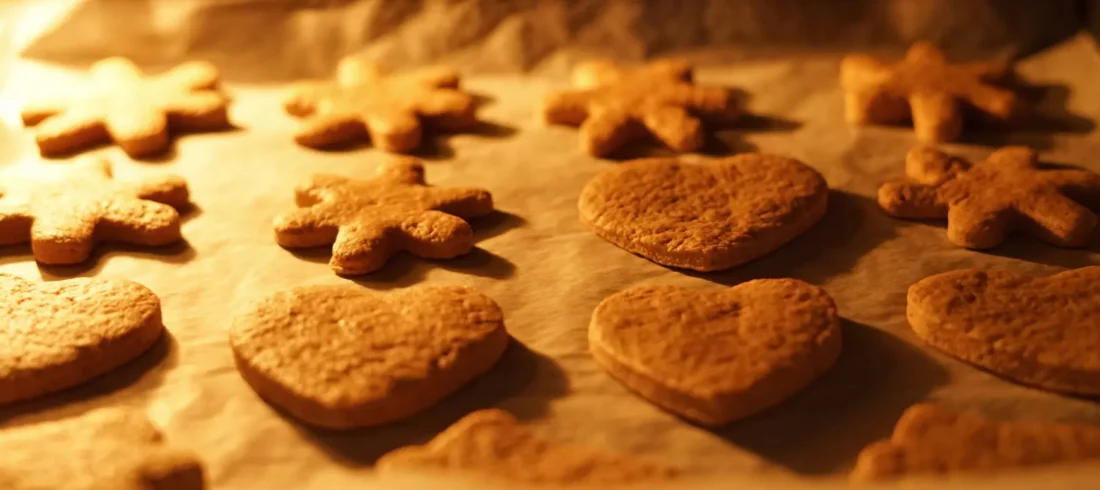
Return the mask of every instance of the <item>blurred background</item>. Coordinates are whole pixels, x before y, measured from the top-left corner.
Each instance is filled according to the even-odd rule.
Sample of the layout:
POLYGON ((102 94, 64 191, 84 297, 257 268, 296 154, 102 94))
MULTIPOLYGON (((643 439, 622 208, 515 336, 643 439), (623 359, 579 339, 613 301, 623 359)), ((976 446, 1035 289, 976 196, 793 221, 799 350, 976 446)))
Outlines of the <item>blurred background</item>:
POLYGON ((934 41, 956 56, 1027 55, 1084 30, 1100 27, 1100 0, 420 0, 4 0, 0 2, 0 48, 4 53, 3 69, 14 55, 69 65, 83 65, 107 55, 125 55, 146 66, 174 64, 185 59, 202 58, 221 66, 226 79, 253 82, 276 82, 298 77, 326 75, 340 56, 358 50, 394 69, 434 62, 452 63, 468 72, 535 72, 562 70, 580 56, 604 55, 626 60, 687 52, 714 62, 769 56, 791 50, 895 50, 919 38, 934 41))

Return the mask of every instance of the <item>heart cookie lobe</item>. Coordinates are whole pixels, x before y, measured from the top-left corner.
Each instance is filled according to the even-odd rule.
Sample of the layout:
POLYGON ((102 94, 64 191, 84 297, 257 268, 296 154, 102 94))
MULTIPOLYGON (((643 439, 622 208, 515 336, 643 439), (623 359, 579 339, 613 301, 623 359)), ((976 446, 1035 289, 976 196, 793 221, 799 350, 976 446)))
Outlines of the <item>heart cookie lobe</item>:
POLYGON ((0 404, 30 399, 78 385, 115 369, 134 359, 154 345, 164 331, 159 298, 144 286, 128 281, 83 278, 37 284, 15 276, 0 273, 0 404))
POLYGON ((831 367, 841 352, 841 332, 835 303, 823 289, 794 279, 761 279, 718 290, 692 290, 667 286, 636 287, 608 297, 595 310, 589 330, 589 346, 596 361, 625 386, 660 407, 702 425, 720 426, 772 407, 803 389, 831 367))
POLYGON ((850 478, 856 482, 893 479, 912 474, 948 474, 964 472, 987 472, 999 469, 1040 465, 1100 458, 1100 427, 1032 422, 991 420, 975 413, 953 413, 931 404, 918 404, 907 409, 899 419, 889 440, 875 442, 862 450, 850 478))
POLYGON ((1100 395, 1100 265, 1061 272, 1047 277, 1025 277, 1007 271, 957 270, 928 277, 911 286, 908 292, 907 318, 915 334, 930 345, 950 355, 1016 382, 1057 392, 1093 396, 1100 395))
POLYGON ((580 219, 599 236, 626 250, 663 265, 700 271, 723 270, 751 261, 776 249, 811 228, 826 212, 829 189, 823 177, 812 168, 794 159, 760 154, 745 154, 701 164, 685 162, 674 159, 645 159, 633 161, 602 172, 587 184, 579 199, 580 219))
POLYGON ((415 287, 389 293, 379 293, 352 286, 304 286, 281 291, 262 299, 234 322, 228 337, 241 376, 261 397, 304 422, 317 426, 342 429, 379 425, 403 419, 432 406, 493 366, 499 359, 510 342, 499 306, 486 296, 466 287, 415 287))
POLYGON ((381 473, 394 473, 405 471, 420 473, 427 471, 471 473, 492 480, 538 484, 610 484, 662 480, 673 477, 676 473, 675 469, 624 455, 614 454, 580 446, 552 442, 540 437, 532 430, 520 424, 511 414, 497 409, 486 409, 474 412, 461 419, 423 446, 409 446, 390 452, 378 460, 375 468, 381 473))

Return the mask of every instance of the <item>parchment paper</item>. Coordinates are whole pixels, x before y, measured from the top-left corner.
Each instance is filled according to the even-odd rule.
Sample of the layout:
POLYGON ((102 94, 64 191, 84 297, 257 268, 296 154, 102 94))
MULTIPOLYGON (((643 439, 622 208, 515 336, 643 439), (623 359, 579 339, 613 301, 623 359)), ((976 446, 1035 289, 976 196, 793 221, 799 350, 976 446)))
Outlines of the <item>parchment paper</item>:
MULTIPOLYGON (((479 247, 468 256, 445 262, 397 256, 381 271, 353 281, 332 275, 324 252, 295 255, 274 244, 270 219, 293 205, 292 186, 316 171, 367 177, 387 155, 367 147, 345 152, 321 152, 298 147, 289 136, 295 122, 280 111, 281 85, 227 81, 237 131, 182 137, 165 159, 134 163, 112 146, 92 153, 112 157, 119 180, 172 172, 186 177, 197 209, 185 217, 186 244, 158 250, 103 246, 88 264, 72 267, 37 267, 25 246, 0 249, 0 271, 42 281, 84 276, 131 279, 147 285, 161 297, 170 337, 136 362, 79 388, 0 410, 0 427, 61 418, 99 407, 130 407, 148 412, 174 444, 193 449, 204 459, 212 489, 488 488, 492 485, 451 476, 414 475, 381 479, 372 474, 371 463, 385 451, 426 440, 470 410, 493 406, 507 409, 551 439, 635 454, 683 467, 688 478, 666 488, 841 488, 861 446, 887 435, 904 407, 925 400, 1005 418, 1100 424, 1100 404, 1017 386, 919 345, 904 318, 906 287, 927 275, 964 267, 999 268, 1038 275, 1099 262, 1093 250, 1061 250, 1019 236, 987 254, 960 249, 947 242, 942 225, 893 220, 879 210, 872 199, 880 182, 902 174, 902 158, 914 141, 909 128, 850 128, 844 123, 837 71, 840 52, 790 53, 783 56, 700 69, 699 82, 743 88, 753 117, 718 134, 707 150, 714 155, 756 150, 793 156, 819 169, 833 189, 828 215, 813 230, 767 257, 729 272, 698 274, 668 269, 627 253, 593 235, 577 220, 576 199, 585 182, 614 163, 581 154, 575 129, 543 126, 535 120, 535 104, 545 92, 566 85, 565 77, 512 74, 468 76, 464 86, 484 97, 483 126, 477 133, 431 139, 425 152, 428 182, 438 185, 475 185, 490 188, 500 213, 474 222, 479 247), (468 284, 493 297, 506 312, 506 323, 516 342, 495 369, 434 409, 393 426, 340 433, 310 429, 282 416, 253 393, 235 371, 225 333, 232 316, 257 296, 301 284, 356 284, 379 291, 419 284, 468 284), (694 427, 632 395, 601 371, 587 352, 586 331, 592 310, 606 296, 641 283, 713 288, 762 277, 796 277, 822 286, 836 299, 843 317, 844 353, 834 369, 802 393, 774 409, 716 431, 694 427)), ((1082 34, 1023 60, 1018 67, 1044 115, 1035 126, 1005 134, 979 133, 947 149, 978 158, 1003 144, 1032 144, 1050 161, 1100 169, 1095 157, 1100 141, 1092 123, 1100 114, 1100 59, 1091 38, 1082 34)), ((21 97, 80 88, 81 71, 24 58, 12 64, 1 102, 7 121, 0 143, 3 165, 63 168, 66 160, 39 162, 29 133, 19 128, 13 111, 21 97)), ((905 488, 1091 488, 1100 478, 1097 464, 935 482, 906 484, 905 488)))

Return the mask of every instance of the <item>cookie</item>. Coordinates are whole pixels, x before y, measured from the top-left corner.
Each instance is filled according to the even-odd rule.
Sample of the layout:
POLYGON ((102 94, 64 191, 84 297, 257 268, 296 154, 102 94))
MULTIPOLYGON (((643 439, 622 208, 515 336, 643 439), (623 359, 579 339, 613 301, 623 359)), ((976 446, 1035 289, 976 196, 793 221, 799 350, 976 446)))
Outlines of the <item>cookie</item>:
POLYGON ((626 250, 663 265, 700 271, 713 271, 731 268, 765 255, 806 231, 825 214, 829 190, 822 176, 813 169, 793 159, 759 154, 744 154, 703 164, 698 164, 669 159, 646 159, 633 161, 601 172, 584 187, 579 200, 580 219, 598 235, 626 250))
POLYGON ((1021 383, 1054 391, 1100 397, 1100 266, 1092 266, 1043 277, 1024 277, 1005 271, 957 270, 928 277, 911 286, 908 292, 907 318, 917 336, 939 350, 1001 376, 1021 383))
POLYGON ((81 278, 47 283, 32 283, 16 276, 0 274, 0 365, 0 404, 29 399, 77 385, 115 369, 132 360, 150 348, 163 334, 160 301, 154 293, 142 285, 128 281, 81 278))
POLYGON ((878 203, 890 216, 907 219, 946 219, 948 239, 957 245, 973 249, 986 249, 998 246, 1011 231, 1022 231, 1053 245, 1065 247, 1082 247, 1088 243, 1097 224, 1097 216, 1082 204, 1100 207, 1100 175, 1088 171, 1068 169, 1046 170, 1039 168, 1035 151, 1024 147, 1004 147, 992 153, 986 161, 974 165, 930 148, 919 147, 910 151, 906 158, 906 179, 885 183, 878 191, 878 203))
POLYGON ((277 243, 286 248, 302 248, 332 245, 331 267, 336 273, 349 276, 365 274, 380 269, 395 252, 406 251, 422 258, 443 259, 453 258, 468 252, 473 248, 473 231, 464 219, 487 215, 494 210, 491 195, 484 189, 460 187, 447 188, 425 186, 423 166, 417 159, 396 158, 380 167, 377 176, 367 181, 320 173, 295 189, 298 209, 277 217, 274 224, 277 243))
POLYGON ((1030 422, 1014 422, 991 420, 974 413, 952 413, 930 404, 918 404, 907 409, 898 421, 890 439, 873 443, 861 451, 850 479, 860 482, 892 479, 915 474, 953 474, 963 472, 986 472, 1002 469, 1077 461, 1100 458, 1100 427, 1030 422))
POLYGON ((102 60, 93 64, 90 70, 94 87, 85 97, 68 100, 62 97, 28 103, 22 110, 22 120, 25 126, 35 126, 35 138, 41 153, 48 156, 68 154, 113 141, 129 155, 136 158, 161 153, 168 148, 169 132, 222 130, 231 128, 227 114, 228 100, 218 89, 218 71, 206 62, 187 62, 157 76, 147 77, 129 60, 115 57, 102 60))
POLYGON ((528 428, 521 425, 509 413, 496 409, 484 409, 472 413, 457 422, 423 446, 410 446, 393 451, 381 457, 376 464, 376 469, 383 474, 403 472, 421 473, 425 471, 470 473, 491 479, 515 483, 573 485, 581 484, 600 485, 662 480, 675 476, 674 469, 622 455, 611 454, 580 446, 555 443, 541 438, 528 428))
POLYGON ((500 308, 489 298, 466 287, 414 287, 382 294, 354 286, 304 286, 282 291, 261 300, 235 321, 230 330, 229 339, 240 375, 262 398, 308 424, 332 428, 350 428, 379 425, 403 419, 434 405, 492 367, 503 353, 509 341, 500 308))
POLYGON ((475 97, 459 90, 459 77, 455 71, 439 67, 424 69, 396 76, 384 74, 379 67, 358 57, 350 56, 340 60, 334 82, 301 82, 284 101, 284 109, 290 114, 304 119, 293 137, 298 144, 314 148, 326 148, 369 139, 377 147, 390 152, 408 152, 420 146, 423 126, 432 129, 450 131, 467 130, 478 125, 475 97))
POLYGON ((117 182, 112 179, 111 166, 105 159, 83 158, 65 168, 63 176, 57 179, 37 179, 13 176, 0 180, 0 245, 12 245, 30 242, 34 259, 43 264, 76 264, 88 259, 95 244, 99 242, 118 243, 147 246, 165 246, 181 240, 179 209, 189 207, 188 188, 180 177, 168 175, 132 183, 117 182))
POLYGON ((661 408, 702 425, 720 426, 772 407, 803 389, 830 368, 841 352, 841 332, 835 303, 824 290, 794 279, 760 279, 721 289, 691 290, 669 286, 635 287, 607 297, 595 310, 589 329, 589 347, 596 361, 625 386, 661 408))
POLYGON ((651 136, 676 152, 690 152, 700 149, 705 142, 704 124, 726 124, 737 119, 743 113, 730 89, 700 86, 693 83, 691 67, 683 62, 672 60, 661 60, 638 69, 625 69, 607 61, 593 61, 576 65, 573 74, 574 90, 553 93, 544 99, 540 112, 547 123, 579 126, 582 150, 594 156, 605 157, 635 140, 651 136))
POLYGON ((50 489, 87 490, 200 490, 206 487, 202 463, 191 452, 174 448, 165 443, 163 435, 143 414, 121 409, 99 409, 79 416, 62 420, 6 429, 0 433, 0 488, 8 490, 45 490, 50 489))
POLYGON ((993 85, 1011 75, 1011 67, 1005 63, 989 62, 965 63, 950 63, 943 52, 930 43, 918 42, 909 49, 902 61, 890 64, 867 55, 849 55, 841 62, 841 84, 845 92, 845 109, 847 121, 854 124, 897 124, 911 121, 918 140, 928 143, 955 141, 963 130, 964 111, 972 110, 993 121, 1006 122, 1018 117, 1021 112, 1021 101, 1015 92, 993 85))

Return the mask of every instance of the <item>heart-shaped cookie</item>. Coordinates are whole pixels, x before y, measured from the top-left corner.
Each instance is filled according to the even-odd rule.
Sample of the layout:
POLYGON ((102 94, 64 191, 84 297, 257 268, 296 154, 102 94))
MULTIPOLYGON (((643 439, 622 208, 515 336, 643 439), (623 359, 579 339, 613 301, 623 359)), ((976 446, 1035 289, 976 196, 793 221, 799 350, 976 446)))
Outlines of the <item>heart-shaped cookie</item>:
POLYGON ((722 270, 750 261, 774 250, 807 230, 823 216, 827 206, 828 188, 822 176, 813 169, 794 159, 760 154, 745 154, 702 164, 684 162, 674 159, 646 159, 633 161, 601 172, 586 185, 579 199, 580 219, 599 236, 622 248, 663 265, 705 271, 722 270))
POLYGON ((127 281, 83 278, 37 284, 15 276, 0 273, 0 404, 31 398, 77 385, 114 369, 137 357, 155 343, 164 330, 159 299, 152 291, 139 284, 127 281))
POLYGON ((519 424, 511 414, 497 409, 486 409, 471 413, 448 428, 425 445, 405 447, 386 454, 376 462, 376 468, 380 473, 437 471, 444 472, 465 472, 496 480, 537 484, 590 484, 613 484, 668 479, 676 474, 674 469, 631 457, 596 450, 581 446, 553 443, 538 436, 530 429, 519 424))
POLYGON ((960 359, 1017 382, 1054 391, 1086 395, 1100 395, 1100 266, 1093 266, 1042 277, 1024 277, 1005 271, 957 270, 928 277, 911 286, 908 291, 907 318, 914 332, 929 345, 960 359))
POLYGON ((431 406, 495 365, 509 343, 500 308, 489 298, 467 287, 415 287, 389 293, 378 293, 355 286, 304 286, 281 291, 259 301, 233 324, 228 337, 242 378, 263 398, 309 424, 333 428, 349 428, 376 425, 403 419, 431 406))
POLYGON ((703 425, 719 426, 771 407, 799 391, 830 368, 841 352, 841 333, 835 304, 824 290, 795 279, 761 279, 718 290, 692 290, 669 286, 637 287, 609 296, 595 309, 589 331, 589 345, 594 358, 618 381, 662 408, 703 425))

